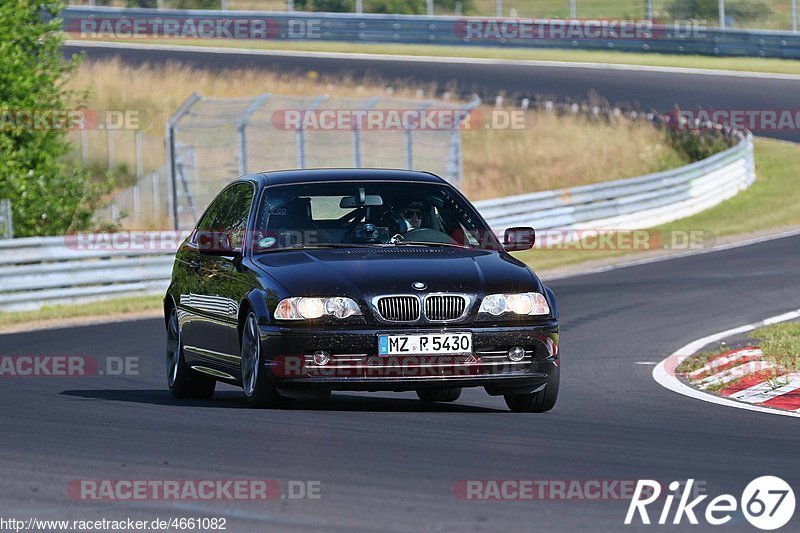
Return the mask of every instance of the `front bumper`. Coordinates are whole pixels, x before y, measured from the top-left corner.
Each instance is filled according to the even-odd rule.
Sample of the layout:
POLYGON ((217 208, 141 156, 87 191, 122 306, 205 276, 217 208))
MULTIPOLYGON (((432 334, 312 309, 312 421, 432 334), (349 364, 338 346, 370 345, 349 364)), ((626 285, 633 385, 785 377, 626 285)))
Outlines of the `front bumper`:
POLYGON ((558 325, 556 320, 534 326, 436 327, 334 329, 320 329, 273 326, 260 326, 262 351, 276 387, 284 389, 305 388, 334 390, 403 391, 435 387, 485 387, 489 394, 519 394, 538 391, 558 373, 558 325), (378 335, 383 334, 415 334, 472 332, 472 355, 378 356, 378 335), (523 361, 513 362, 507 356, 508 350, 517 345, 525 349, 523 361), (330 353, 330 361, 324 365, 314 363, 313 353, 321 350, 330 353))

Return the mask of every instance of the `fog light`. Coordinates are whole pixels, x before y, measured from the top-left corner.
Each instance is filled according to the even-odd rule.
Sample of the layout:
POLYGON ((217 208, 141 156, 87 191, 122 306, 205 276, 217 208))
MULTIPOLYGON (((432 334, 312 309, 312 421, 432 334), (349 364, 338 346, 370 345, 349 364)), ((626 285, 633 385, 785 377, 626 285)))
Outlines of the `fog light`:
POLYGON ((323 366, 327 364, 330 360, 330 356, 329 352, 325 351, 315 351, 313 354, 313 360, 316 365, 323 366))
POLYGON ((525 349, 519 346, 515 346, 508 350, 508 358, 513 362, 519 362, 523 360, 525 356, 525 349))

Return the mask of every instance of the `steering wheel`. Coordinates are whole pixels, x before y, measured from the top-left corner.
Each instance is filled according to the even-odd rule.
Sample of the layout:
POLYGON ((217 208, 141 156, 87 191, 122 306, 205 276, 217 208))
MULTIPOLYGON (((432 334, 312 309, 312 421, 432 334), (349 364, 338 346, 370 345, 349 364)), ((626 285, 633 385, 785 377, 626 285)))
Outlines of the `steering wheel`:
POLYGON ((428 228, 416 228, 418 229, 413 229, 404 234, 404 241, 417 241, 438 243, 447 244, 457 244, 457 242, 445 233, 428 228))
POLYGON ((364 216, 363 209, 362 207, 351 223, 347 227, 345 231, 340 238, 340 242, 344 243, 347 242, 359 225, 362 224, 362 220, 364 216))

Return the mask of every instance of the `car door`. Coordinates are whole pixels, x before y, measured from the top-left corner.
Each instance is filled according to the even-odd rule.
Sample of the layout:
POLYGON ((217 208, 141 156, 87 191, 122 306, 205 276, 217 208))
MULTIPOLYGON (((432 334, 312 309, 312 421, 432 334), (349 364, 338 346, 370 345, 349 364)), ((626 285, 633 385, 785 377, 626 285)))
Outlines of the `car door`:
POLYGON ((239 302, 247 291, 246 280, 241 272, 241 253, 244 249, 244 241, 256 185, 248 182, 239 182, 224 189, 208 208, 195 233, 201 232, 219 232, 229 235, 231 244, 241 252, 238 256, 213 255, 202 253, 196 241, 193 242, 196 261, 190 263, 196 270, 192 292, 188 299, 195 321, 189 324, 184 333, 186 352, 190 353, 190 359, 201 359, 206 366, 228 373, 231 369, 238 369, 239 359, 237 324, 239 302))

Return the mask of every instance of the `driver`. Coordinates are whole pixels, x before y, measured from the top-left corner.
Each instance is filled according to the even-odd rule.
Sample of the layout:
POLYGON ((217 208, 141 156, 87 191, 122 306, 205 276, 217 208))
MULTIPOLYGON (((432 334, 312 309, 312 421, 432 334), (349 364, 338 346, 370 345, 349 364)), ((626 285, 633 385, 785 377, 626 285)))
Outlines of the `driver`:
POLYGON ((404 232, 410 231, 415 229, 419 229, 422 225, 422 219, 424 208, 422 202, 416 201, 410 203, 405 207, 399 210, 400 215, 406 223, 407 227, 404 232))

